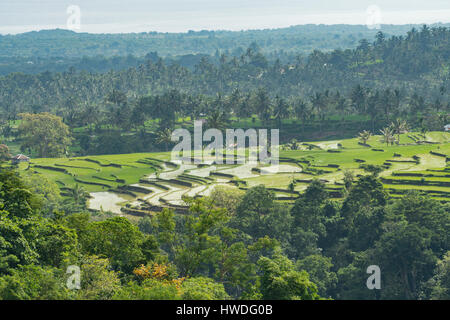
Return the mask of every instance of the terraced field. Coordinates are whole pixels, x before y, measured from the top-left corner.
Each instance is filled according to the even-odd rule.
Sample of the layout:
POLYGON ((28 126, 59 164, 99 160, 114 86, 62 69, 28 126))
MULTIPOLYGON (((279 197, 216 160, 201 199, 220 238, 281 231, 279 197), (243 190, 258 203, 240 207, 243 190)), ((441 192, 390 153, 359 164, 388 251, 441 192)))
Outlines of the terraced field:
POLYGON ((432 132, 423 137, 416 133, 401 136, 400 145, 388 146, 381 143, 379 135, 372 137, 366 146, 359 144, 357 139, 306 143, 302 144, 299 150, 280 150, 280 162, 279 166, 256 165, 252 164, 216 165, 210 161, 200 165, 175 162, 170 162, 170 153, 159 153, 110 155, 63 159, 33 159, 30 164, 20 164, 20 170, 31 170, 35 174, 47 176, 58 184, 63 196, 78 183, 90 192, 89 209, 109 211, 119 214, 129 214, 141 216, 169 207, 182 211, 186 209, 185 197, 199 197, 209 195, 216 186, 227 186, 243 189, 262 184, 273 190, 280 201, 294 201, 313 179, 318 178, 326 183, 327 189, 334 198, 342 198, 344 172, 349 169, 356 177, 367 174, 362 168, 366 165, 381 165, 384 169, 379 175, 386 189, 392 197, 400 197, 408 190, 418 190, 440 201, 448 201, 450 197, 450 169, 447 165, 448 156, 450 151, 450 133, 432 132), (295 181, 293 190, 287 187, 295 181))

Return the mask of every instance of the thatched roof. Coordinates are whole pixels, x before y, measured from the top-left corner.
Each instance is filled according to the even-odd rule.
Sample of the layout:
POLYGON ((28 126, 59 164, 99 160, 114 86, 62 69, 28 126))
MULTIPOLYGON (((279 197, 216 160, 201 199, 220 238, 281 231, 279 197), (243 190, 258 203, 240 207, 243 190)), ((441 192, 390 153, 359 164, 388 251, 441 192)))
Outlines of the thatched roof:
POLYGON ((30 158, 22 154, 19 154, 15 156, 11 159, 13 160, 24 161, 29 161, 30 159, 30 158))

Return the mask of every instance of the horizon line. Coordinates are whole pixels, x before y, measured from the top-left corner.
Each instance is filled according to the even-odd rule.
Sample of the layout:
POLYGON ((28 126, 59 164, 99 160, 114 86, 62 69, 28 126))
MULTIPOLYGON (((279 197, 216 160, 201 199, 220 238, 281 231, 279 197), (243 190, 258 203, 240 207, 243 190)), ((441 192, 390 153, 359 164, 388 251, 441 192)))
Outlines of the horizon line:
MULTIPOLYGON (((367 27, 367 25, 359 23, 354 24, 350 23, 305 23, 303 24, 298 24, 287 26, 260 28, 252 28, 236 30, 223 28, 217 29, 190 29, 182 31, 160 31, 154 30, 122 32, 102 32, 84 31, 69 29, 61 25, 45 26, 39 29, 33 30, 33 29, 21 32, 14 33, 8 32, 2 32, 0 26, 0 36, 18 36, 31 33, 61 31, 78 34, 97 35, 122 35, 145 34, 183 34, 207 32, 227 32, 232 33, 277 30, 308 26, 315 26, 317 27, 324 26, 328 27, 339 26, 367 27)), ((446 22, 439 21, 430 23, 429 22, 415 23, 381 23, 379 28, 371 30, 375 30, 382 31, 384 25, 385 27, 398 26, 398 27, 405 26, 432 26, 439 25, 450 26, 450 20, 446 22)), ((94 25, 99 26, 109 24, 85 24, 92 26, 94 25)), ((12 26, 10 27, 22 28, 29 26, 12 26)), ((113 24, 118 26, 122 24, 113 24)))

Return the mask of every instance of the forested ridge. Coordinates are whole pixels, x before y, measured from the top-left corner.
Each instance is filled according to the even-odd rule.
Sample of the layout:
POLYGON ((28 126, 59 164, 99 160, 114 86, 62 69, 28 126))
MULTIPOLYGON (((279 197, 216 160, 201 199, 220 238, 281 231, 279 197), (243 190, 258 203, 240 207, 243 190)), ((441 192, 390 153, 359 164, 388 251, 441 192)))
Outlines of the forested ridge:
MULTIPOLYGON (((253 42, 257 43, 265 53, 282 52, 308 53, 316 49, 328 51, 338 48, 352 48, 358 46, 358 41, 364 38, 371 38, 377 33, 377 29, 370 29, 363 25, 300 25, 287 28, 256 30, 235 31, 215 30, 190 31, 183 33, 148 32, 125 34, 100 34, 78 33, 62 29, 36 31, 15 35, 0 35, 0 57, 64 57, 71 58, 102 55, 106 57, 134 55, 140 58, 148 53, 157 51, 162 57, 201 53, 211 55, 218 51, 226 51, 230 54, 235 54, 253 42)), ((419 25, 381 25, 382 29, 389 35, 400 35, 419 25)), ((446 24, 436 24, 432 26, 449 26, 446 24)))
POLYGON ((328 53, 315 51, 305 59, 299 58, 289 63, 269 62, 256 45, 250 47, 239 57, 228 57, 225 53, 221 55, 219 64, 214 64, 205 57, 191 69, 174 64, 166 65, 161 60, 154 62, 151 59, 135 68, 104 73, 78 72, 74 69, 63 73, 54 73, 46 72, 36 75, 29 75, 14 73, 1 78, 0 83, 0 104, 3 109, 22 111, 30 110, 31 106, 39 106, 45 110, 53 110, 70 98, 90 103, 98 102, 114 89, 121 91, 131 97, 147 94, 158 94, 174 88, 186 93, 214 95, 218 93, 229 94, 237 88, 243 91, 250 91, 262 87, 269 91, 271 96, 279 95, 283 97, 310 95, 316 91, 335 90, 346 92, 358 84, 376 89, 398 88, 408 93, 413 92, 426 98, 435 97, 441 87, 449 88, 449 30, 445 28, 432 28, 424 27, 420 31, 412 30, 405 36, 396 36, 386 39, 382 33, 378 33, 375 42, 362 40, 357 48, 352 50, 336 50, 328 53))

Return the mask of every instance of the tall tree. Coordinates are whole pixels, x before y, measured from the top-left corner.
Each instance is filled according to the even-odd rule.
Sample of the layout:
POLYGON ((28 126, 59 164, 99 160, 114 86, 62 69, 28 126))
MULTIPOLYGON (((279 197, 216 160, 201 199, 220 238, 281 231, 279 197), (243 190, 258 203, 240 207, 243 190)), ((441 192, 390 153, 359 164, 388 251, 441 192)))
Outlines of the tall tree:
POLYGON ((68 155, 68 148, 71 143, 72 139, 69 128, 67 125, 62 122, 62 118, 48 113, 32 114, 24 113, 19 115, 22 119, 19 127, 19 131, 24 140, 22 147, 33 149, 37 149, 38 157, 58 157, 68 155))

